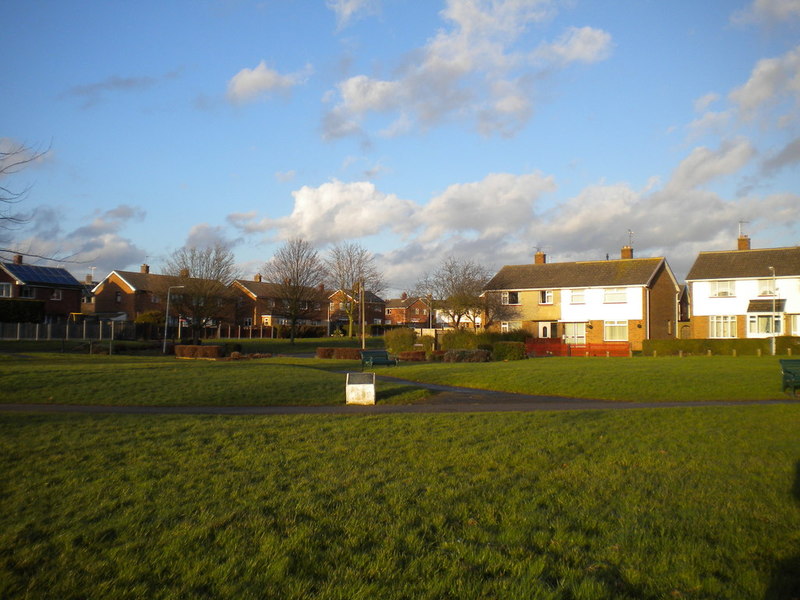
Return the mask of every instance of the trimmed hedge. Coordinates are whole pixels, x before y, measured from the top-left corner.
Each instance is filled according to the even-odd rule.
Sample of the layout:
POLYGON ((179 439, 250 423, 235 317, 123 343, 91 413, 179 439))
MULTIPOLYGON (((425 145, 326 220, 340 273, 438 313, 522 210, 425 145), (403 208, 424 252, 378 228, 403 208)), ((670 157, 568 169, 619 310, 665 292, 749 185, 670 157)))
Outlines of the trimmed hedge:
POLYGON ((335 348, 322 347, 318 347, 315 354, 316 358, 323 359, 332 359, 334 355, 335 348))
POLYGON ((426 361, 426 352, 423 350, 415 350, 411 351, 405 351, 397 353, 397 357, 399 361, 418 362, 422 362, 426 361))
POLYGON ((495 343, 493 348, 492 357, 494 361, 521 360, 527 358, 526 353, 525 344, 522 342, 510 341, 501 341, 495 343))
POLYGON ((524 343, 527 338, 530 334, 522 330, 517 330, 509 332, 489 332, 483 331, 477 334, 471 330, 465 329, 455 329, 448 331, 440 337, 440 348, 444 350, 459 349, 477 349, 475 348, 491 349, 493 345, 499 342, 507 342, 511 341, 524 343))
POLYGON ((333 359, 350 360, 361 360, 361 350, 358 348, 335 348, 333 355, 333 359))
POLYGON ((446 351, 443 357, 443 361, 447 363, 460 362, 476 363, 481 362, 489 362, 491 357, 490 353, 488 351, 480 349, 459 349, 455 350, 450 350, 446 351))
MULTIPOLYGON (((737 355, 757 355, 760 349, 761 355, 769 355, 771 350, 771 338, 749 339, 734 338, 736 339, 697 339, 675 340, 644 340, 642 354, 646 356, 656 352, 658 356, 678 355, 681 351, 686 355, 706 355, 710 350, 712 355, 733 355, 735 349, 737 355)), ((800 338, 788 336, 776 337, 776 353, 780 355, 788 354, 789 347, 793 355, 800 354, 800 338)))
POLYGON ((223 347, 215 345, 176 345, 174 349, 176 357, 181 358, 195 358, 214 359, 221 358, 223 347))

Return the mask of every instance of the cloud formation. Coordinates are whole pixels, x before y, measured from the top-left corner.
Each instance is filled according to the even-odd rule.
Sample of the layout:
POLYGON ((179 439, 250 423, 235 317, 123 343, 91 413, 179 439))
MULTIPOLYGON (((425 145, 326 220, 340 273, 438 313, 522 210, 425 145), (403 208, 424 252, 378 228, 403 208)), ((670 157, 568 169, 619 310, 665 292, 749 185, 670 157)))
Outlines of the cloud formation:
POLYGON ((228 84, 227 93, 227 98, 231 103, 238 104, 254 101, 264 97, 272 92, 288 90, 305 82, 312 73, 312 68, 308 64, 303 70, 293 73, 284 75, 266 65, 263 59, 254 69, 244 68, 231 78, 228 84))
POLYGON ((166 81, 177 79, 182 71, 178 69, 158 77, 146 76, 123 76, 113 75, 103 80, 87 84, 73 86, 61 93, 60 98, 77 98, 82 100, 82 108, 87 109, 101 102, 108 94, 119 93, 140 92, 149 90, 166 81))
POLYGON ((607 32, 589 27, 570 27, 555 41, 534 47, 527 34, 528 26, 550 19, 554 13, 551 3, 538 0, 518 0, 511 2, 494 2, 487 0, 449 0, 441 14, 447 25, 423 47, 412 53, 394 80, 359 74, 340 81, 329 97, 339 100, 323 117, 323 137, 333 139, 364 133, 364 120, 369 115, 381 115, 392 120, 379 131, 384 136, 404 134, 414 128, 426 129, 451 119, 471 121, 481 134, 511 136, 527 123, 533 113, 533 79, 575 63, 592 63, 608 58, 612 45, 611 36, 607 32))

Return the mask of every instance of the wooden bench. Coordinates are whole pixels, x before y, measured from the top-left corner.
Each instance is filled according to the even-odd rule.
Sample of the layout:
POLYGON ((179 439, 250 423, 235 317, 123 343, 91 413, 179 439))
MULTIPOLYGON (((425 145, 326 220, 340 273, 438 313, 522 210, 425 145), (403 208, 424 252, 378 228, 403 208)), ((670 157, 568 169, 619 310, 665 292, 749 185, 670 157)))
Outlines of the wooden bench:
POLYGON ((386 350, 361 350, 361 360, 362 370, 366 367, 370 367, 378 365, 393 366, 397 365, 397 359, 391 358, 386 350))
POLYGON ((784 392, 788 390, 795 396, 800 388, 800 359, 780 359, 783 379, 782 380, 782 389, 784 392))

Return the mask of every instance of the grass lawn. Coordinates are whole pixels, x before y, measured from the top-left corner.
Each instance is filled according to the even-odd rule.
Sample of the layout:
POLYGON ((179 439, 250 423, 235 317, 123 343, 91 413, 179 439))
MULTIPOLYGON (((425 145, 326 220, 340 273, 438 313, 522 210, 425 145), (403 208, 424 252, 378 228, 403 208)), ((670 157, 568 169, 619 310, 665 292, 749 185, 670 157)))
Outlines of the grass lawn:
POLYGON ((777 405, 554 413, 356 417, 224 417, 0 414, 0 596, 4 598, 307 598, 338 599, 411 598, 640 599, 689 598, 782 599, 800 596, 800 405, 777 405))
POLYGON ((781 390, 781 371, 777 358, 773 357, 714 357, 615 358, 546 358, 496 363, 404 363, 397 367, 376 368, 375 372, 421 382, 463 386, 520 393, 624 401, 651 401, 754 400, 787 399, 781 390))

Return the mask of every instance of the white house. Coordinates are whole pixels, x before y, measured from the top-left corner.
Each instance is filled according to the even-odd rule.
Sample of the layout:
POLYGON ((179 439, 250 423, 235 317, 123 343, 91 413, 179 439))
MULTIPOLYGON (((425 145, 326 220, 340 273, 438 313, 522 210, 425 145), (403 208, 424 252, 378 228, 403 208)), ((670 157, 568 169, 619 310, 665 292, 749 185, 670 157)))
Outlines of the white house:
POLYGON ((749 236, 740 236, 736 251, 701 252, 687 275, 689 289, 692 338, 766 338, 775 335, 787 335, 800 336, 800 247, 751 249, 749 236))

